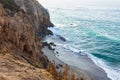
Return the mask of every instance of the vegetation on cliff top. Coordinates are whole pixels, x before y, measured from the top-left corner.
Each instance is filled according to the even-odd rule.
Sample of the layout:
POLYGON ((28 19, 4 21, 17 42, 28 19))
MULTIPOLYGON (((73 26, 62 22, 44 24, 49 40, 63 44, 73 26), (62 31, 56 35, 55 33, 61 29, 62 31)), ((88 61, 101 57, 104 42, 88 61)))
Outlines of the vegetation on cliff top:
POLYGON ((48 69, 48 73, 49 71, 53 77, 54 80, 83 80, 83 78, 79 77, 81 78, 77 78, 74 73, 75 72, 71 72, 70 68, 67 64, 65 67, 64 66, 62 70, 60 69, 61 70, 57 70, 55 63, 50 63, 48 66, 47 71, 48 69))

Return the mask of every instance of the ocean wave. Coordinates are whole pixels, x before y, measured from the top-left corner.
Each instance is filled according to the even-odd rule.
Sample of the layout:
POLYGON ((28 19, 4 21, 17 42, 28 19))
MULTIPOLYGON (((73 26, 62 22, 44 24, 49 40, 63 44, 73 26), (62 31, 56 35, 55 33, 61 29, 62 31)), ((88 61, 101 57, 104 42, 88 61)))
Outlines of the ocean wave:
POLYGON ((87 55, 91 60, 92 58, 92 60, 96 65, 100 67, 106 72, 108 77, 113 80, 120 80, 120 75, 119 77, 120 73, 120 69, 115 69, 112 67, 106 65, 105 61, 102 60, 95 57, 91 54, 81 51, 81 50, 68 45, 63 45, 64 48, 73 52, 74 53, 80 53, 80 55, 87 55))
POLYGON ((73 52, 73 54, 82 55, 86 56, 85 55, 87 54, 83 53, 85 52, 81 50, 69 45, 65 44, 64 46, 63 44, 63 48, 69 50, 73 52))
MULTIPOLYGON (((120 75, 119 77, 120 71, 120 69, 116 69, 113 67, 111 67, 106 64, 107 62, 104 61, 98 58, 97 58, 93 55, 84 51, 85 50, 82 50, 70 45, 69 43, 65 43, 65 44, 60 45, 65 49, 73 52, 74 56, 76 54, 82 56, 80 55, 88 56, 96 65, 100 67, 106 72, 108 77, 113 80, 120 80, 120 75)), ((57 38, 58 36, 55 35, 63 35, 59 33, 62 33, 61 29, 60 31, 59 28, 55 27, 57 28, 50 28, 51 32, 52 30, 54 34, 57 38)))
POLYGON ((95 57, 91 54, 81 51, 81 50, 68 45, 63 45, 64 48, 68 50, 70 50, 75 53, 80 53, 80 55, 87 55, 91 60, 92 58, 92 60, 96 65, 100 67, 106 72, 108 77, 113 80, 120 80, 120 75, 119 77, 120 73, 120 69, 114 69, 114 68, 107 65, 106 65, 105 61, 102 60, 95 57))
POLYGON ((63 45, 63 46, 65 49, 70 50, 75 53, 82 53, 79 55, 87 55, 91 60, 92 58, 92 60, 96 65, 100 67, 106 72, 108 77, 113 80, 120 80, 120 75, 119 77, 120 73, 120 69, 116 69, 107 65, 106 65, 105 61, 102 60, 95 57, 91 54, 84 52, 79 49, 76 48, 69 45, 63 45))
POLYGON ((120 73, 120 69, 115 69, 112 67, 106 65, 105 61, 102 60, 97 58, 90 54, 89 53, 89 58, 91 58, 94 63, 98 66, 105 70, 105 72, 106 72, 108 77, 113 80, 120 80, 120 75, 119 77, 120 73))
POLYGON ((61 33, 61 31, 56 27, 53 28, 49 27, 50 28, 47 28, 53 32, 53 36, 55 36, 61 33))

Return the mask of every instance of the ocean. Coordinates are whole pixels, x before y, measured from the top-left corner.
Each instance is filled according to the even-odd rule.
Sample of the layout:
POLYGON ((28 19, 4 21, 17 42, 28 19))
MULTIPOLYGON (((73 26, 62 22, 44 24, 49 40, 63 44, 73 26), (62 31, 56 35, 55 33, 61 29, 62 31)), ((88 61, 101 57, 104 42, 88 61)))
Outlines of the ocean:
POLYGON ((63 47, 64 49, 72 51, 74 54, 72 55, 86 55, 93 60, 94 63, 103 69, 107 73, 108 77, 112 79, 113 80, 120 80, 120 9, 116 8, 106 8, 86 7, 82 6, 68 7, 56 7, 58 6, 49 8, 49 12, 51 17, 52 22, 55 24, 55 27, 49 29, 52 30, 54 34, 52 38, 56 44, 57 44, 63 47), (55 39, 55 38, 58 34, 66 39, 66 42, 62 42, 55 39), (83 54, 80 54, 81 53, 83 54))

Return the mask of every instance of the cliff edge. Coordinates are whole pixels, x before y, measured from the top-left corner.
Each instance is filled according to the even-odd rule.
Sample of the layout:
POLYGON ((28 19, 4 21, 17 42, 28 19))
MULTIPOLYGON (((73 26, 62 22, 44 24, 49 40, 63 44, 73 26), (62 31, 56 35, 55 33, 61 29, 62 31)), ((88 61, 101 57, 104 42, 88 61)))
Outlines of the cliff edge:
POLYGON ((47 9, 46 9, 39 3, 37 2, 39 1, 33 0, 14 0, 15 2, 20 8, 22 10, 30 16, 25 18, 27 19, 25 20, 29 20, 28 21, 31 25, 32 26, 35 28, 38 35, 42 36, 50 34, 52 34, 52 32, 46 28, 50 27, 54 26, 53 25, 50 20, 50 16, 47 9))
POLYGON ((42 51, 42 45, 40 42, 41 38, 45 36, 45 35, 52 34, 52 32, 46 28, 50 27, 54 26, 53 25, 50 20, 50 17, 48 12, 47 9, 46 9, 35 0, 0 0, 0 80, 84 80, 81 78, 75 78, 75 77, 74 73, 70 74, 69 73, 69 66, 67 66, 60 71, 58 72, 57 68, 55 64, 56 63, 52 63, 48 60, 47 56, 44 55, 42 51))
POLYGON ((49 61, 45 55, 41 52, 41 45, 40 43, 41 37, 38 37, 38 35, 42 36, 44 35, 51 34, 51 30, 50 32, 47 28, 50 26, 54 26, 53 25, 50 21, 50 18, 48 13, 46 9, 39 4, 36 0, 0 0, 0 80, 52 80, 52 76, 47 70, 43 69, 46 68, 49 62, 49 61), (42 69, 40 69, 36 68, 38 67, 42 69))
POLYGON ((50 20, 50 17, 47 9, 46 9, 39 3, 37 2, 39 1, 33 0, 1 0, 1 4, 2 3, 4 8, 9 9, 9 11, 12 11, 8 13, 10 14, 8 15, 15 16, 16 12, 17 12, 21 11, 23 14, 22 18, 24 22, 25 23, 29 23, 36 31, 38 35, 42 36, 50 34, 51 34, 53 33, 46 28, 50 27, 54 26, 53 25, 50 20))

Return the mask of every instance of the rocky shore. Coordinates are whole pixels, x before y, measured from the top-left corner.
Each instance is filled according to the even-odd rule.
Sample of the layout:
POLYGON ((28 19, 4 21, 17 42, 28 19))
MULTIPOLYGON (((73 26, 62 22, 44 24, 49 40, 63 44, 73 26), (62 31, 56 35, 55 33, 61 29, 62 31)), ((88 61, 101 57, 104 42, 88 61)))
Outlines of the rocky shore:
POLYGON ((75 53, 71 51, 66 49, 59 45, 59 43, 57 45, 57 40, 58 42, 60 41, 62 43, 64 43, 64 41, 58 37, 59 38, 53 38, 53 36, 46 36, 45 40, 44 38, 45 43, 44 41, 42 50, 51 62, 55 62, 59 69, 60 67, 61 69, 61 64, 63 68, 64 66, 65 68, 66 64, 67 64, 77 77, 81 77, 84 80, 111 80, 111 79, 107 77, 107 73, 101 68, 96 65, 87 55, 81 55, 83 54, 82 51, 79 55, 75 55, 75 53))
POLYGON ((69 69, 70 71, 69 66, 65 66, 65 69, 63 66, 63 71, 57 71, 57 69, 56 65, 49 60, 46 55, 42 52, 42 48, 41 39, 46 35, 52 34, 52 32, 46 28, 53 26, 53 24, 51 23, 49 14, 47 10, 35 0, 0 0, 0 80, 83 80, 83 78, 76 78, 74 74, 74 72, 68 75, 69 69))
MULTIPOLYGON (((76 66, 69 66, 63 62, 57 59, 54 54, 54 49, 50 46, 56 46, 56 44, 52 43, 52 42, 48 44, 47 42, 41 43, 41 41, 46 35, 50 35, 53 34, 49 29, 48 31, 48 27, 52 27, 55 26, 51 23, 50 18, 50 16, 47 9, 46 9, 40 4, 35 0, 0 0, 0 80, 94 80, 97 78, 95 77, 94 79, 91 77, 95 76, 92 74, 93 76, 89 76, 83 69, 75 67, 76 66)), ((57 35, 62 41, 66 41, 66 39, 64 37, 57 35)), ((96 68, 96 67, 97 66, 93 67, 96 68)), ((110 79, 105 79, 108 80, 110 79)))

